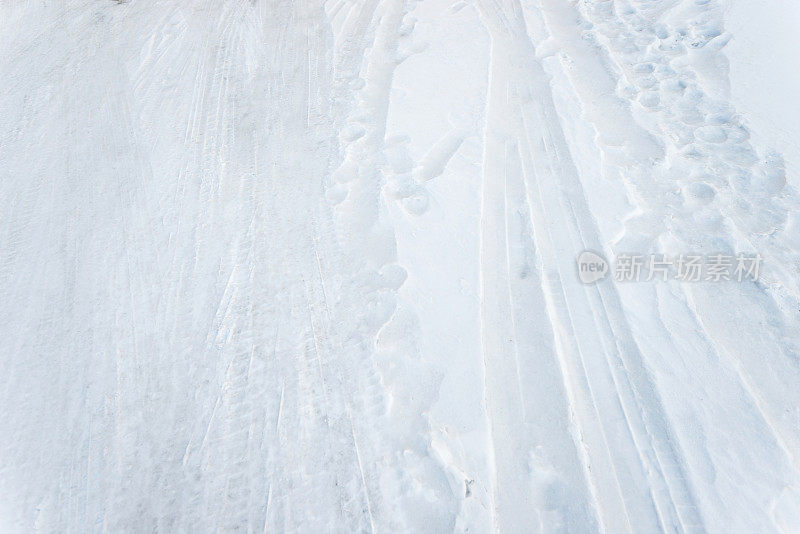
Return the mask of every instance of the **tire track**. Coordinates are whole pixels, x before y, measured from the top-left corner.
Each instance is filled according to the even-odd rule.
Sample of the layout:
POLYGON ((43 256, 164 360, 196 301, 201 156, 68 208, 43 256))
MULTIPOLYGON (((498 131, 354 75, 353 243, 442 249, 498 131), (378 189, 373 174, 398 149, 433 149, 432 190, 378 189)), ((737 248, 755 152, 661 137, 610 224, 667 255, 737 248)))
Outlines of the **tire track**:
POLYGON ((581 249, 600 249, 600 243, 556 114, 545 75, 535 58, 533 47, 528 39, 520 7, 514 4, 493 4, 481 8, 500 56, 521 58, 525 68, 509 81, 507 90, 499 89, 519 112, 522 122, 508 128, 526 144, 530 159, 522 157, 536 244, 542 255, 543 284, 558 342, 560 359, 570 395, 580 438, 587 455, 587 476, 592 483, 601 521, 605 529, 615 532, 649 530, 702 531, 702 523, 695 508, 678 452, 671 445, 670 431, 656 392, 642 366, 640 353, 632 337, 613 286, 582 287, 574 277, 574 258, 581 249), (596 324, 597 319, 608 321, 607 325, 596 324), (616 488, 607 485, 616 479, 616 488))

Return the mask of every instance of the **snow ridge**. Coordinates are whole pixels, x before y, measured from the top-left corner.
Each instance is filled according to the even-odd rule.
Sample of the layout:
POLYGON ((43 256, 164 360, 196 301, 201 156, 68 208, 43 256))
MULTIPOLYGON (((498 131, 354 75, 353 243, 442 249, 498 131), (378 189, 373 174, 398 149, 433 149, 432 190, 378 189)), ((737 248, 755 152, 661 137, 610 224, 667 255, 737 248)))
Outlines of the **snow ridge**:
POLYGON ((31 2, 0 2, 0 208, 0 406, 0 532, 792 532, 800 521, 800 278, 798 202, 781 154, 759 150, 730 101, 723 0, 714 0, 334 0, 110 1, 31 2), (613 259, 621 254, 760 253, 765 267, 758 281, 581 284, 574 259, 586 249, 613 259))

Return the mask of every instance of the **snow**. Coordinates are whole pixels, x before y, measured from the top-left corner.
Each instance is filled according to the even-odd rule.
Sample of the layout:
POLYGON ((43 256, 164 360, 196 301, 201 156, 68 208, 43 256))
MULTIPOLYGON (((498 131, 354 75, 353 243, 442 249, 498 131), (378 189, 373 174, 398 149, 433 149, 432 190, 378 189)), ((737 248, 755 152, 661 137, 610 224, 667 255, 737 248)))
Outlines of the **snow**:
POLYGON ((0 532, 783 532, 800 532, 800 201, 797 195, 797 67, 792 32, 800 11, 790 0, 328 0, 272 1, 15 0, 0 3, 0 381, 0 532), (614 269, 626 255, 740 255, 763 258, 761 275, 737 281, 619 280, 614 269), (603 266, 602 277, 578 276, 581 259, 603 266))
POLYGON ((786 160, 795 188, 800 169, 800 109, 794 97, 800 92, 800 73, 797 56, 793 47, 796 40, 796 30, 800 21, 800 4, 791 0, 768 0, 752 1, 728 0, 726 19, 726 25, 734 36, 724 52, 730 61, 731 99, 736 108, 744 117, 753 136, 761 146, 778 151, 786 160))

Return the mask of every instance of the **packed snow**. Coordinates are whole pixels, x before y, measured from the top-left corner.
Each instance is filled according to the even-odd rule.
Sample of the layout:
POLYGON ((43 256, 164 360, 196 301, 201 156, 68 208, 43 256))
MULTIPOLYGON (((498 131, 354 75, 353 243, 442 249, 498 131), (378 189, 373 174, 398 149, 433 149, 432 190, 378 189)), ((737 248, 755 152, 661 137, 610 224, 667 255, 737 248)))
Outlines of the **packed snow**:
POLYGON ((798 533, 800 529, 800 61, 796 44, 800 5, 793 0, 2 0, 0 15, 0 533, 363 532, 394 533, 798 533))

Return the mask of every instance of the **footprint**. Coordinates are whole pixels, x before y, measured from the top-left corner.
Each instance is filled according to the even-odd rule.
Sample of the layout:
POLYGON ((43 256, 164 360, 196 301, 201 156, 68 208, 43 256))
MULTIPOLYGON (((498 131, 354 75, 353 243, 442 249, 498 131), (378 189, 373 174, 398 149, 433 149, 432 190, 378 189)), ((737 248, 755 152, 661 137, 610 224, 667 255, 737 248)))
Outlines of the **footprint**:
POLYGON ((695 130, 695 135, 701 140, 710 143, 722 143, 728 138, 724 128, 721 126, 708 125, 700 127, 695 130))
POLYGON ((688 185, 684 188, 684 194, 688 200, 692 203, 700 205, 706 205, 713 201, 716 194, 714 188, 707 184, 702 182, 695 182, 688 185))

